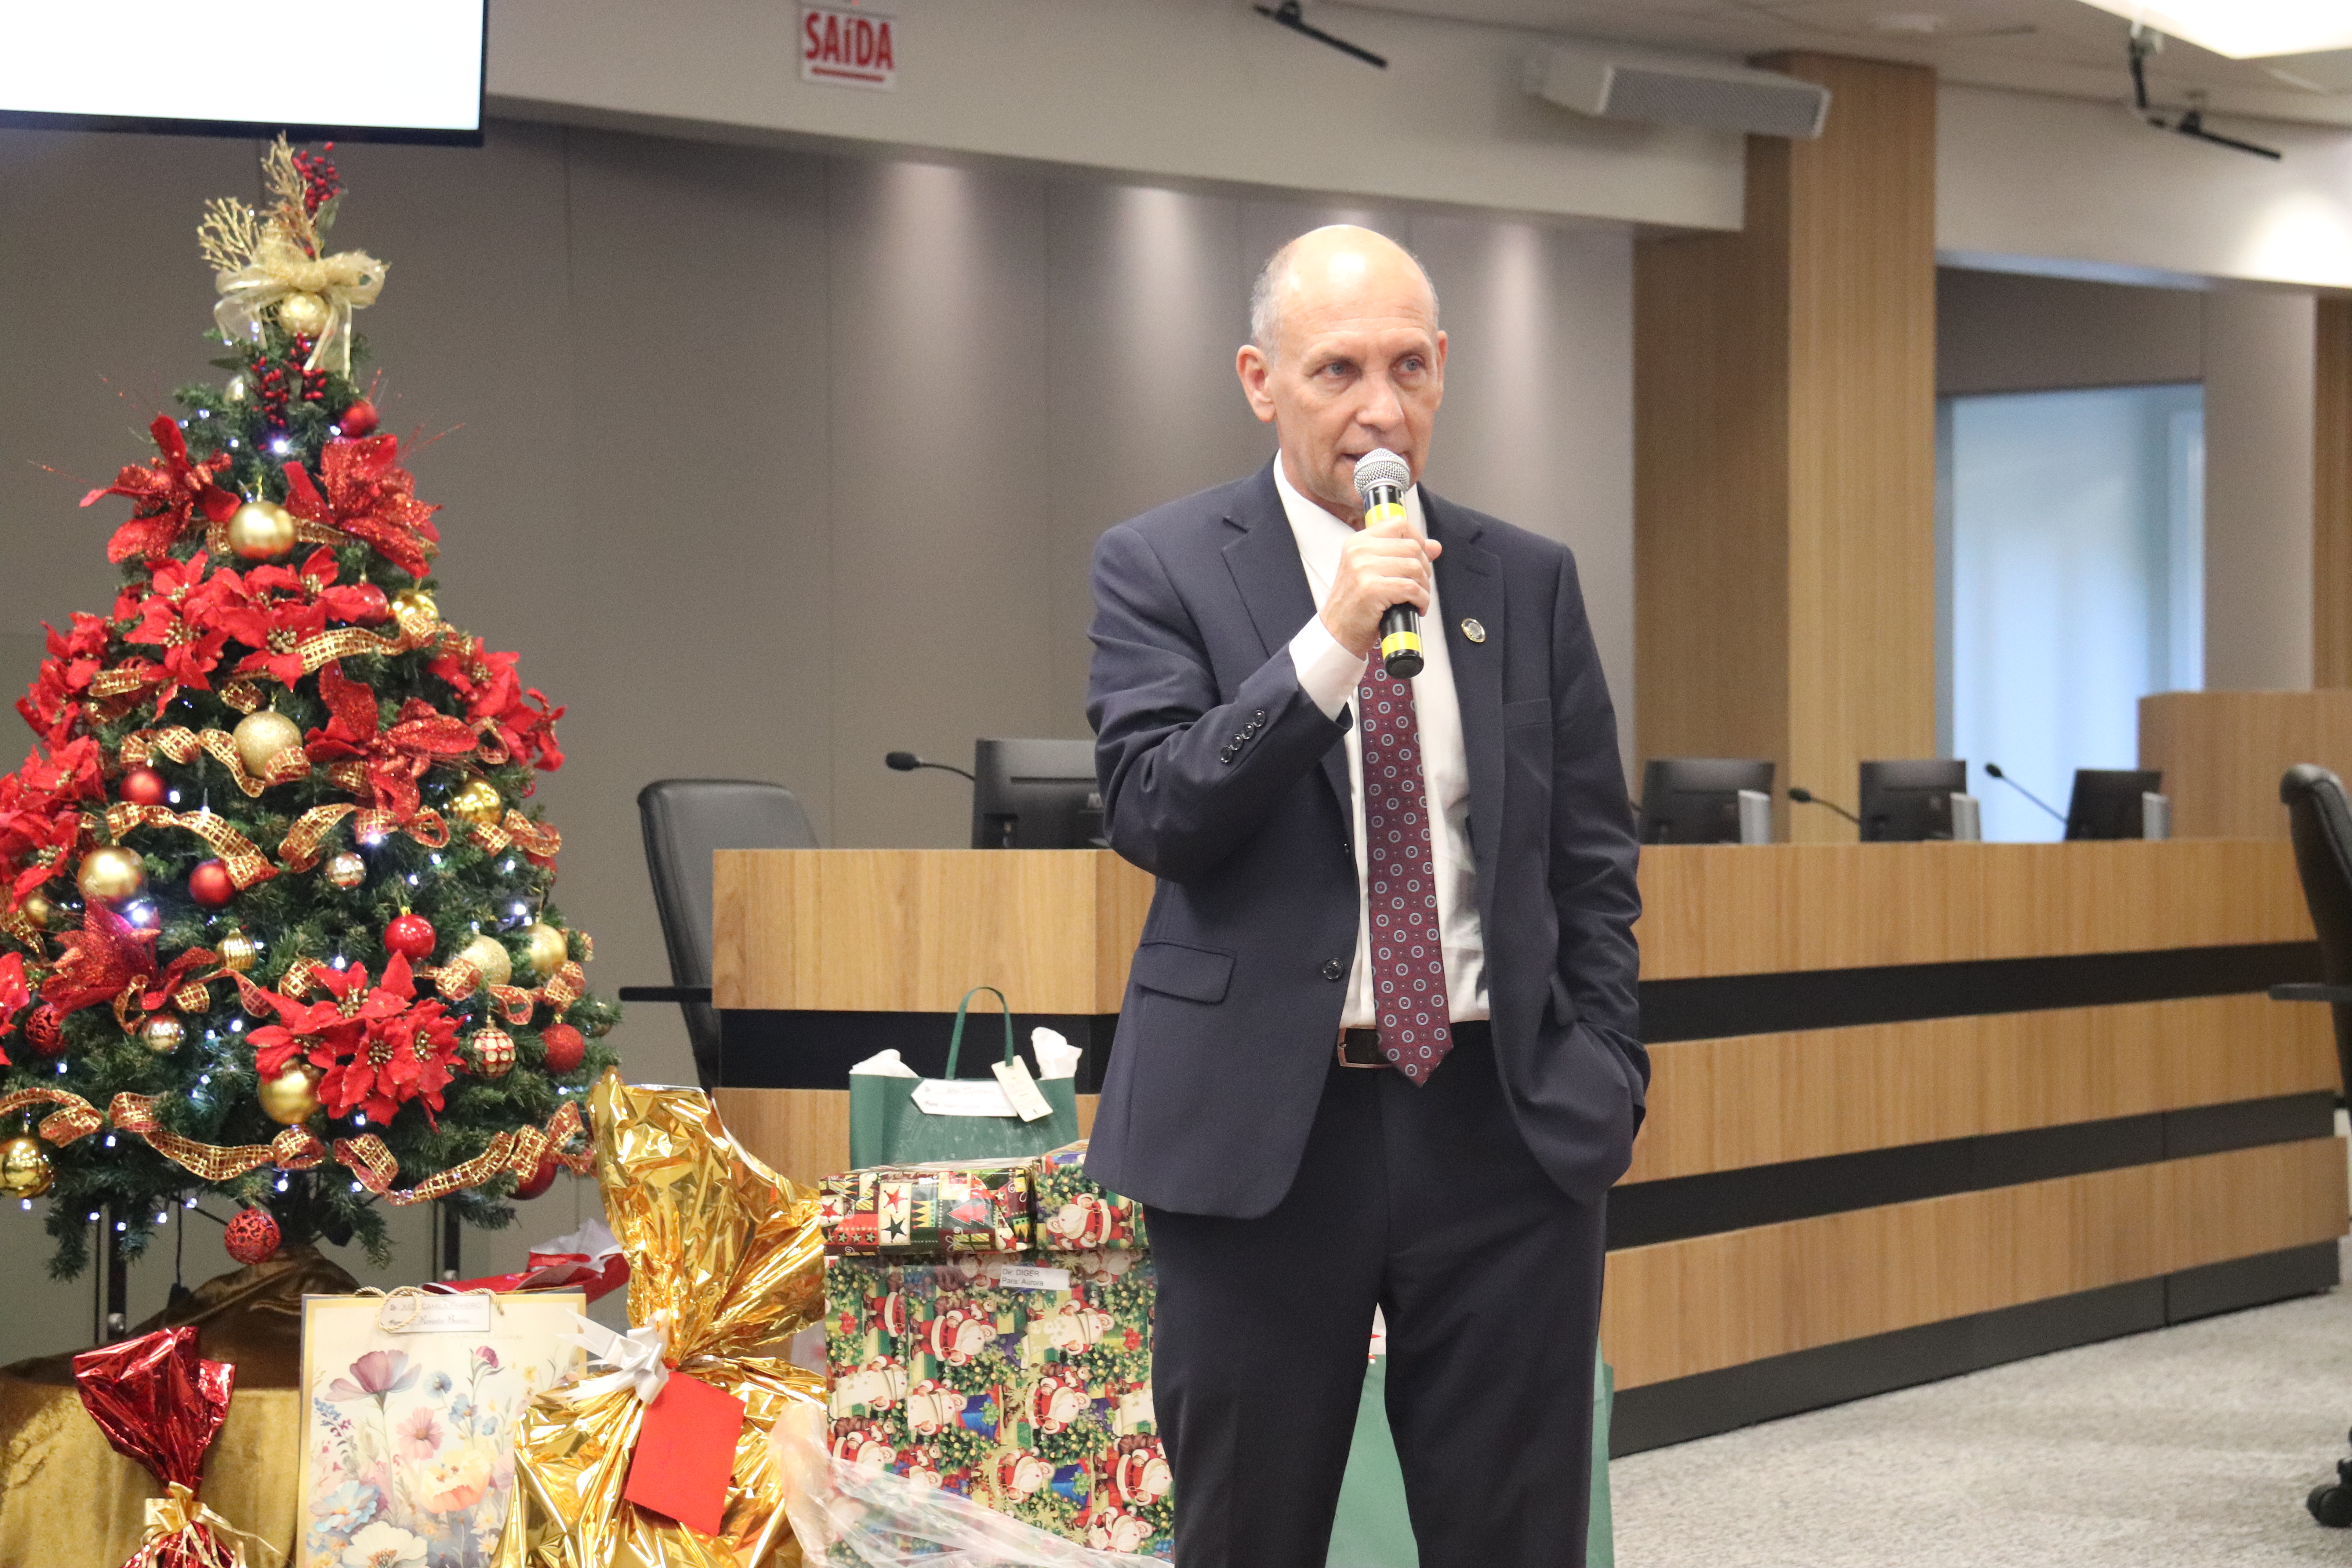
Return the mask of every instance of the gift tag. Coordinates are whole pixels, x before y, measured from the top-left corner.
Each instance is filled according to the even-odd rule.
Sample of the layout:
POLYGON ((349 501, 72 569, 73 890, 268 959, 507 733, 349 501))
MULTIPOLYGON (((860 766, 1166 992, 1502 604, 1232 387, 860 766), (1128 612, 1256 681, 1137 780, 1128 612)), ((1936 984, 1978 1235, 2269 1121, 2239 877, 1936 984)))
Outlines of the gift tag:
POLYGON ((749 1409, 743 1401, 702 1380, 673 1372, 644 1415, 623 1494, 626 1500, 710 1536, 720 1534, 737 1445, 749 1409))
POLYGON ((910 1096, 918 1107, 929 1115, 956 1117, 1010 1117, 1015 1113, 1002 1085, 989 1080, 950 1079, 924 1079, 910 1096))
POLYGON ((1002 1266, 997 1271, 997 1282, 1005 1288, 1060 1291, 1070 1288, 1070 1271, 1064 1268, 1016 1264, 1002 1266))
POLYGON ((454 1333, 487 1334, 491 1328, 493 1303, 489 1296, 478 1294, 426 1297, 401 1296, 388 1298, 379 1312, 377 1327, 391 1333, 454 1333))
POLYGON ((992 1064, 992 1071, 1012 1110, 1024 1121, 1032 1121, 1052 1116, 1053 1110, 1030 1074, 1026 1063, 1016 1058, 1011 1061, 1001 1061, 992 1064))

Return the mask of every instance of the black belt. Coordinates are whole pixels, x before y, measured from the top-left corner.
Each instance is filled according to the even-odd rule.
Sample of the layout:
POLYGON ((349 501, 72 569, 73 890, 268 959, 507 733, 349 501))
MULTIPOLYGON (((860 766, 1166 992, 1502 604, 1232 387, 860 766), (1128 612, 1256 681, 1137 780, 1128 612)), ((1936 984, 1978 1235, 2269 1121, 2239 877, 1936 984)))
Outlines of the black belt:
MULTIPOLYGON (((1339 1030, 1337 1046, 1337 1060, 1344 1068, 1373 1069, 1387 1068, 1393 1065, 1381 1054, 1377 1028, 1358 1027, 1339 1030)), ((1491 1026, 1485 1020, 1466 1020, 1451 1024, 1450 1032, 1454 1044, 1485 1044, 1491 1026)))

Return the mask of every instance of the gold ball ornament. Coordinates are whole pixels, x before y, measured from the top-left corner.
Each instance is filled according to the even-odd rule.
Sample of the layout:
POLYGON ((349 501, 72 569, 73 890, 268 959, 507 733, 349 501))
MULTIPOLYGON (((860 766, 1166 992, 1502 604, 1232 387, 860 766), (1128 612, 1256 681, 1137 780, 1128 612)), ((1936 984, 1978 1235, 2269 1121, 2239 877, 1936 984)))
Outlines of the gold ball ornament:
POLYGON ((226 533, 231 551, 243 561, 255 562, 276 560, 289 554, 298 542, 296 519, 285 508, 273 501, 257 499, 239 506, 226 524, 226 533))
POLYGON ((53 901, 40 892, 37 891, 26 896, 18 906, 18 912, 37 928, 48 929, 58 918, 58 910, 53 901))
POLYGON ((326 300, 319 295, 304 291, 298 291, 283 296, 277 307, 277 319, 280 327, 289 333, 315 338, 325 330, 331 319, 330 309, 326 300))
POLYGON ((504 1077, 511 1068, 515 1060, 515 1047, 512 1038, 503 1030, 493 1026, 478 1030, 468 1041, 474 1072, 480 1077, 493 1079, 504 1077))
POLYGON ((231 404, 240 404, 246 401, 247 394, 246 382, 242 374, 231 378, 225 389, 225 400, 231 404))
POLYGON ((260 956, 260 942, 241 930, 233 930, 220 939, 215 950, 222 965, 236 973, 249 973, 256 967, 260 956))
POLYGON ((77 871, 77 884, 86 900, 112 903, 130 899, 140 891, 145 881, 143 863, 136 853, 121 846, 101 846, 90 851, 80 862, 77 871))
POLYGON ((243 718, 234 729, 233 737, 239 755, 247 769, 255 774, 266 774, 272 761, 287 750, 300 747, 303 736, 299 725, 273 710, 264 709, 243 718))
POLYGON ((417 614, 432 620, 438 620, 437 605, 432 594, 421 588, 411 587, 391 595, 390 603, 394 611, 401 614, 417 614))
POLYGON ((538 979, 543 981, 554 974, 568 959, 568 940, 562 931, 542 921, 528 926, 521 933, 526 943, 528 963, 538 979))
POLYGON ((484 826, 497 823, 504 804, 495 785, 484 779, 476 779, 464 785, 451 800, 449 808, 450 816, 468 825, 484 826))
POLYGON ((21 1199, 37 1198, 49 1191, 54 1182, 54 1167, 41 1140, 30 1134, 23 1134, 0 1142, 0 1194, 21 1199))
POLYGON ((157 1056, 168 1056, 176 1051, 185 1039, 185 1030, 181 1018, 168 1014, 159 1014, 149 1016, 139 1027, 137 1037, 140 1042, 149 1052, 157 1056))
POLYGON ((319 1109, 318 1089, 321 1075, 306 1061, 298 1060, 290 1064, 275 1078, 263 1080, 257 1088, 257 1100, 266 1116, 281 1125, 293 1126, 308 1121, 319 1109))
POLYGON ((327 879, 337 889, 349 889, 358 887, 366 878, 367 869, 365 860, 355 852, 345 850, 331 856, 326 863, 325 873, 327 879))
POLYGON ((461 948, 457 957, 471 963, 488 985, 506 986, 513 976, 510 954, 500 941, 486 933, 476 935, 461 948))

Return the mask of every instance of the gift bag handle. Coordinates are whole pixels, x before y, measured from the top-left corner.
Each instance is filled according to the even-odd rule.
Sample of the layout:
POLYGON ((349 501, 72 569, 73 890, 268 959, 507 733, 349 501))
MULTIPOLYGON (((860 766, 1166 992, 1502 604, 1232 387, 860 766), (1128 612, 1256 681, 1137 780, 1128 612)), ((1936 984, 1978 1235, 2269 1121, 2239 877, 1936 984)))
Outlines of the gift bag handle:
POLYGON ((1015 1060, 1014 1031, 1008 1001, 1002 992, 992 986, 983 985, 973 988, 966 993, 957 1011, 944 1077, 951 1079, 956 1077, 961 1038, 971 997, 984 991, 996 997, 1002 1008, 1004 1037, 1004 1061, 1009 1064, 1015 1060))

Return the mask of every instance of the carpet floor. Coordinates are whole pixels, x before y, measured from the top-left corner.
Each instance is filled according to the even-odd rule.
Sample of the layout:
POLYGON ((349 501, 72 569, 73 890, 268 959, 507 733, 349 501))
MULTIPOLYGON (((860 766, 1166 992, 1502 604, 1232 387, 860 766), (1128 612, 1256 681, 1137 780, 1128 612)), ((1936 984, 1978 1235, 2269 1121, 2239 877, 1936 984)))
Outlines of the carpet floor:
POLYGON ((2069 1351, 1621 1459, 1611 1466, 1618 1562, 1626 1568, 2199 1568, 2352 1563, 2352 1531, 2319 1528, 2304 1509, 2306 1490, 2331 1477, 2352 1422, 2352 1287, 2332 1292, 2069 1351))

